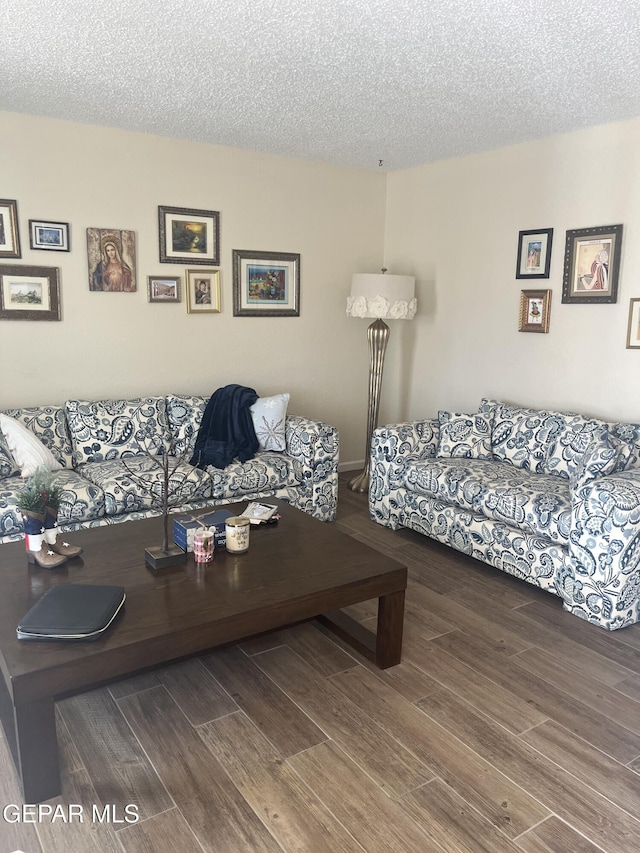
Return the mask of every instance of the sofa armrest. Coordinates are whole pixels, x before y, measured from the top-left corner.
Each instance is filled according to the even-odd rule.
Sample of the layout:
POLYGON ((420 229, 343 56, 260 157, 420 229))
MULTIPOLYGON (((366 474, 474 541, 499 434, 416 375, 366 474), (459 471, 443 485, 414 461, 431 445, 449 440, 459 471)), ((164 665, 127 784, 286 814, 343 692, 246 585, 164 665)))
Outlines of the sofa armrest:
POLYGON ((286 452, 301 465, 305 486, 296 492, 291 502, 300 509, 324 521, 335 521, 337 508, 338 486, 339 434, 335 427, 299 416, 288 415, 285 422, 286 452))
POLYGON ((640 466, 626 471, 598 478, 578 488, 571 496, 572 510, 569 548, 570 554, 570 575, 564 580, 562 593, 567 609, 610 630, 620 628, 638 621, 640 617, 640 466))
POLYGON ((394 529, 400 526, 401 522, 398 505, 392 493, 400 486, 406 464, 410 460, 434 458, 436 454, 439 437, 439 419, 427 419, 383 426, 374 430, 371 443, 369 505, 369 511, 372 519, 394 529))

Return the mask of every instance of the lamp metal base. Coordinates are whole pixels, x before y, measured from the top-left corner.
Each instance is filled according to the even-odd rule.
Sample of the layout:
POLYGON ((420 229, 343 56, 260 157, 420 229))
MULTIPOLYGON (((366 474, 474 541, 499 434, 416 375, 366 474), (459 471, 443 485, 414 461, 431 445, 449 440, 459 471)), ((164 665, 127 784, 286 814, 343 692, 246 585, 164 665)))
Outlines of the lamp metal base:
POLYGON ((368 493, 369 489, 370 478, 368 470, 364 470, 362 473, 348 481, 348 488, 354 492, 363 493, 368 493))

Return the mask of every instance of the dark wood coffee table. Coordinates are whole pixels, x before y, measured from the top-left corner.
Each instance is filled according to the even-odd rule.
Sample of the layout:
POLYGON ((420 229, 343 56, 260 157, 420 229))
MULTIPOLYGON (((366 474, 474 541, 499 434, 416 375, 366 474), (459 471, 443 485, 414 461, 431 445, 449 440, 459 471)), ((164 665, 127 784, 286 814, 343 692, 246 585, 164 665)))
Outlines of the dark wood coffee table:
MULTIPOLYGON (((144 548, 161 542, 161 519, 153 518, 69 533, 69 540, 84 547, 83 556, 52 572, 28 565, 22 541, 0 546, 0 714, 22 783, 25 803, 38 803, 61 793, 54 707, 55 697, 97 686, 103 682, 276 628, 317 617, 384 669, 400 662, 407 570, 401 564, 340 532, 334 525, 324 523, 280 502, 281 521, 275 526, 252 528, 250 550, 240 556, 217 550, 213 564, 201 569, 190 554, 186 564, 154 573, 145 566, 144 548), (124 585, 127 596, 125 608, 106 636, 95 642, 66 643, 17 641, 15 629, 21 618, 50 585, 69 582, 124 585), (373 598, 379 598, 377 635, 365 630, 338 609, 373 598)), ((246 506, 245 502, 228 507, 236 513, 246 506)))

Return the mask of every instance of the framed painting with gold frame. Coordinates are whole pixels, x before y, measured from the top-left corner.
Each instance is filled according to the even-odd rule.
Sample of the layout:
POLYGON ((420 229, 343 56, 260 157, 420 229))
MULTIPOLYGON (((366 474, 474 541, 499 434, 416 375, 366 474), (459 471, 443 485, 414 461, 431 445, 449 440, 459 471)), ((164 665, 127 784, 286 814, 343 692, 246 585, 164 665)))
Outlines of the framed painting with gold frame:
POLYGON ((196 270, 186 270, 187 313, 220 313, 220 270, 196 270))
POLYGON ((519 332, 528 332, 547 333, 549 328, 549 324, 551 297, 552 290, 549 289, 545 290, 525 290, 521 291, 520 307, 519 328, 519 332))

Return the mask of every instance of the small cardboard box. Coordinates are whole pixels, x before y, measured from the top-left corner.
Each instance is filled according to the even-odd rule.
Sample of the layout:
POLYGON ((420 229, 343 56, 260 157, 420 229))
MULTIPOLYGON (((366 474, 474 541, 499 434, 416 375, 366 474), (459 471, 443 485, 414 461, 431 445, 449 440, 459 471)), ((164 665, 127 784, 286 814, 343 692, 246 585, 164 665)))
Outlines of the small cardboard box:
POLYGON ((173 528, 173 539, 175 544, 186 552, 193 552, 194 546, 194 536, 197 530, 210 529, 214 534, 214 548, 224 547, 226 543, 225 520, 233 514, 227 510, 219 510, 199 515, 184 515, 174 519, 173 528))

